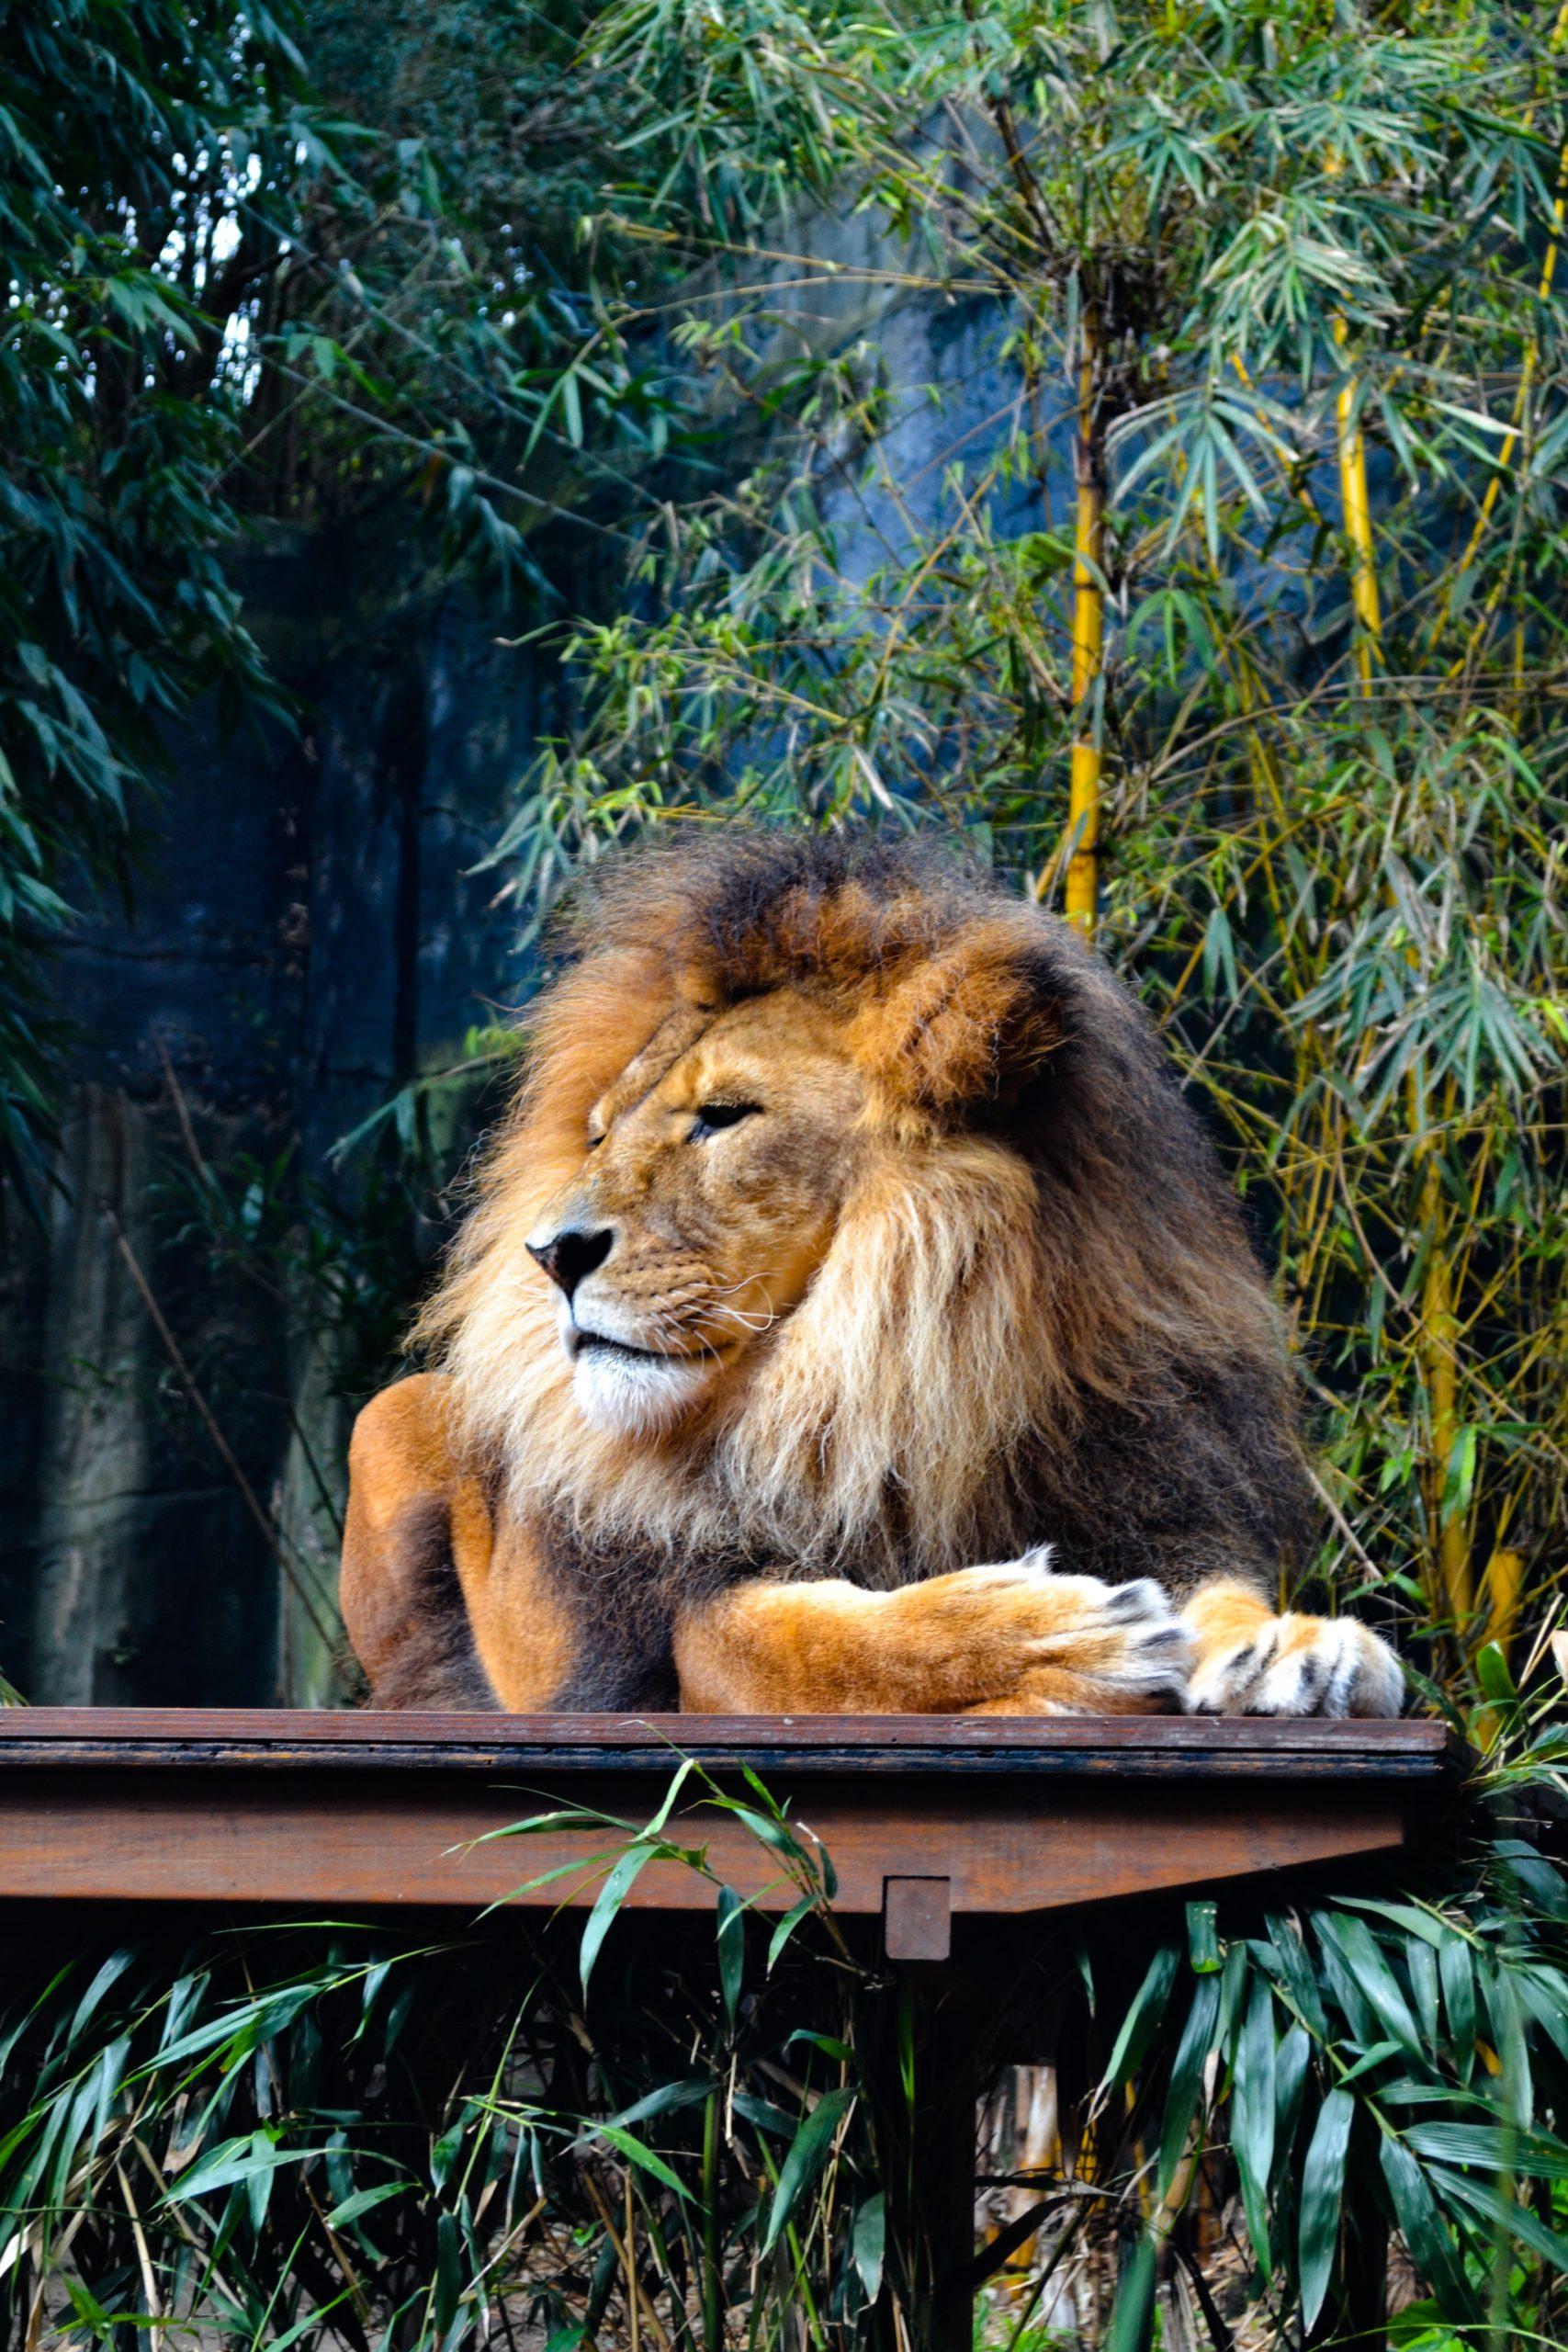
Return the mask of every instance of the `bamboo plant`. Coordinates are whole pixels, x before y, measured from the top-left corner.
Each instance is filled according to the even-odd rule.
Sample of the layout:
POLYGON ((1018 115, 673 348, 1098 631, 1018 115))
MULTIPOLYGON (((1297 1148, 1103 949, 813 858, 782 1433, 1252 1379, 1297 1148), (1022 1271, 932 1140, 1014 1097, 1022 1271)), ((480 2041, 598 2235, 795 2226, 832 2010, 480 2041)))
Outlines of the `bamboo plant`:
POLYGON ((581 718, 540 757, 496 861, 533 923, 576 861, 627 830, 695 808, 823 823, 852 814, 952 831, 1087 929, 1142 991, 1213 1115, 1277 1270, 1325 1449, 1323 1579, 1395 1612, 1435 1674, 1463 1681, 1494 1634, 1539 1669, 1556 1615, 1568 1447, 1560 1232, 1565 1002, 1561 466, 1568 424, 1556 258, 1563 198, 1561 14, 1334 6, 819 7, 624 0, 594 16, 592 53, 637 93, 635 130, 675 156, 655 190, 615 191, 617 233, 683 243, 725 271, 720 306, 701 277, 675 337, 692 368, 699 439, 755 434, 756 461, 735 489, 688 481, 648 531, 636 604, 562 631, 581 718), (883 380, 878 322, 920 303, 956 315, 998 393, 956 443, 941 484, 903 474, 908 416, 955 389, 883 380))

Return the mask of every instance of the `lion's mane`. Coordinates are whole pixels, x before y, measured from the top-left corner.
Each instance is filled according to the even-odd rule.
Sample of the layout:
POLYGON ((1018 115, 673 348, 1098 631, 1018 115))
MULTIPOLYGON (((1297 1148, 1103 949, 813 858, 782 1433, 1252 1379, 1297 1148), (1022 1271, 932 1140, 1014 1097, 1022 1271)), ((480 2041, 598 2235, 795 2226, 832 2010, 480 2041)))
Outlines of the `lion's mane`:
POLYGON ((564 971, 528 1012, 528 1074, 513 1113, 481 1157, 476 1204, 421 1328, 453 1382, 462 1442, 500 1489, 602 1593, 628 1578, 665 1595, 761 1568, 889 1585, 1054 1542, 1060 1566, 1113 1577, 1153 1572, 1176 1589, 1214 1570, 1273 1577, 1311 1521, 1292 1374, 1263 1277, 1204 1133, 1139 1009, 1067 928, 945 853, 863 840, 721 830, 611 862, 585 888, 570 920, 564 971), (543 1205, 581 1167, 586 1114, 609 1082, 682 1000, 716 1008, 783 984, 821 994, 855 1017, 852 1035, 878 1078, 882 1136, 807 1297, 757 1348, 696 1425, 635 1443, 590 1426, 577 1410, 547 1290, 524 1247, 543 1205))

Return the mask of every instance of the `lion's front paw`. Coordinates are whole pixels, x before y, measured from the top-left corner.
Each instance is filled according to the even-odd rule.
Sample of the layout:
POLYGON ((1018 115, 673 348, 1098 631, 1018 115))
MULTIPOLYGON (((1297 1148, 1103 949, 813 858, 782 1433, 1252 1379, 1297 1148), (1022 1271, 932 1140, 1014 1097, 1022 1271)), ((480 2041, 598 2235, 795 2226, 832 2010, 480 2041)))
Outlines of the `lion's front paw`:
POLYGON ((1159 1587, 1147 1578, 1115 1587, 1090 1577, 1052 1574, 1044 1549, 1014 1561, 959 1572, 938 1581, 952 1588, 953 1604, 969 1618, 969 1659, 981 1684, 967 1704, 967 1712, 1026 1715, 1178 1712, 1184 1703, 1193 1649, 1192 1638, 1159 1587))
POLYGON ((1292 1613, 1270 1618, 1247 1638, 1203 1656, 1192 1674, 1186 1700, 1190 1711, 1202 1713, 1290 1717, 1393 1717, 1401 1713, 1404 1676, 1394 1652, 1382 1638, 1352 1618, 1331 1619, 1292 1613))

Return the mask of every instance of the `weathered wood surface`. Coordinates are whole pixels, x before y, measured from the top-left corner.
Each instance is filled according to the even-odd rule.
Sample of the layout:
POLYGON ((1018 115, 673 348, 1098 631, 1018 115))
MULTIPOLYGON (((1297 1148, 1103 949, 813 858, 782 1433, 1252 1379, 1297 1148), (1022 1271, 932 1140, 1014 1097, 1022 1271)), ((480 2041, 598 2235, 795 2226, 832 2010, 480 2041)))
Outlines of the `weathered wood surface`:
POLYGON ((43 1763, 263 1765, 495 1769, 547 1762, 576 1771, 671 1761, 681 1753, 719 1762, 764 1758, 812 1772, 850 1764, 858 1771, 923 1770, 1168 1777, 1438 1781, 1448 1770, 1451 1746, 1442 1725, 1424 1721, 1360 1722, 1156 1716, 984 1718, 966 1716, 504 1715, 493 1713, 312 1713, 287 1710, 33 1708, 0 1711, 0 1773, 24 1759, 43 1763))
MULTIPOLYGON (((590 1901, 617 1835, 579 1826, 521 1840, 493 1834, 544 1810, 583 1804, 638 1826, 653 1814, 682 1753, 728 1789, 750 1763, 833 1859, 842 1912, 882 1916, 889 1880, 947 1881, 948 1914, 1006 1917, 1401 1850, 1451 1776, 1450 1747, 1440 1725, 1139 1719, 531 1717, 33 1709, 0 1715, 0 1897, 340 1906, 590 1901), (567 1861, 577 1867, 540 1887, 525 1883, 567 1861)), ((649 1864, 633 1886, 630 1907, 671 1911, 705 1908, 721 1881, 770 1906, 787 1905, 796 1891, 768 1849, 728 1814, 685 1804, 671 1826, 683 1843, 705 1847, 710 1877, 674 1864, 649 1864)))

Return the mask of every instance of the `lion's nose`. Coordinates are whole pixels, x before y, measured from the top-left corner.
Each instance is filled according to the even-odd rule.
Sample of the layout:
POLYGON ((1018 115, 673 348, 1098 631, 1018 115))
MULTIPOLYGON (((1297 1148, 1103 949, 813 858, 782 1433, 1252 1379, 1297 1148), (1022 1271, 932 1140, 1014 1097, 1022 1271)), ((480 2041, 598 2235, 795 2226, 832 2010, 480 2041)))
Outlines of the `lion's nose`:
POLYGON ((614 1228, 606 1227, 594 1230, 566 1228, 543 1244, 527 1243, 531 1255, 570 1300, 579 1283, 606 1260, 615 1239, 614 1228))

